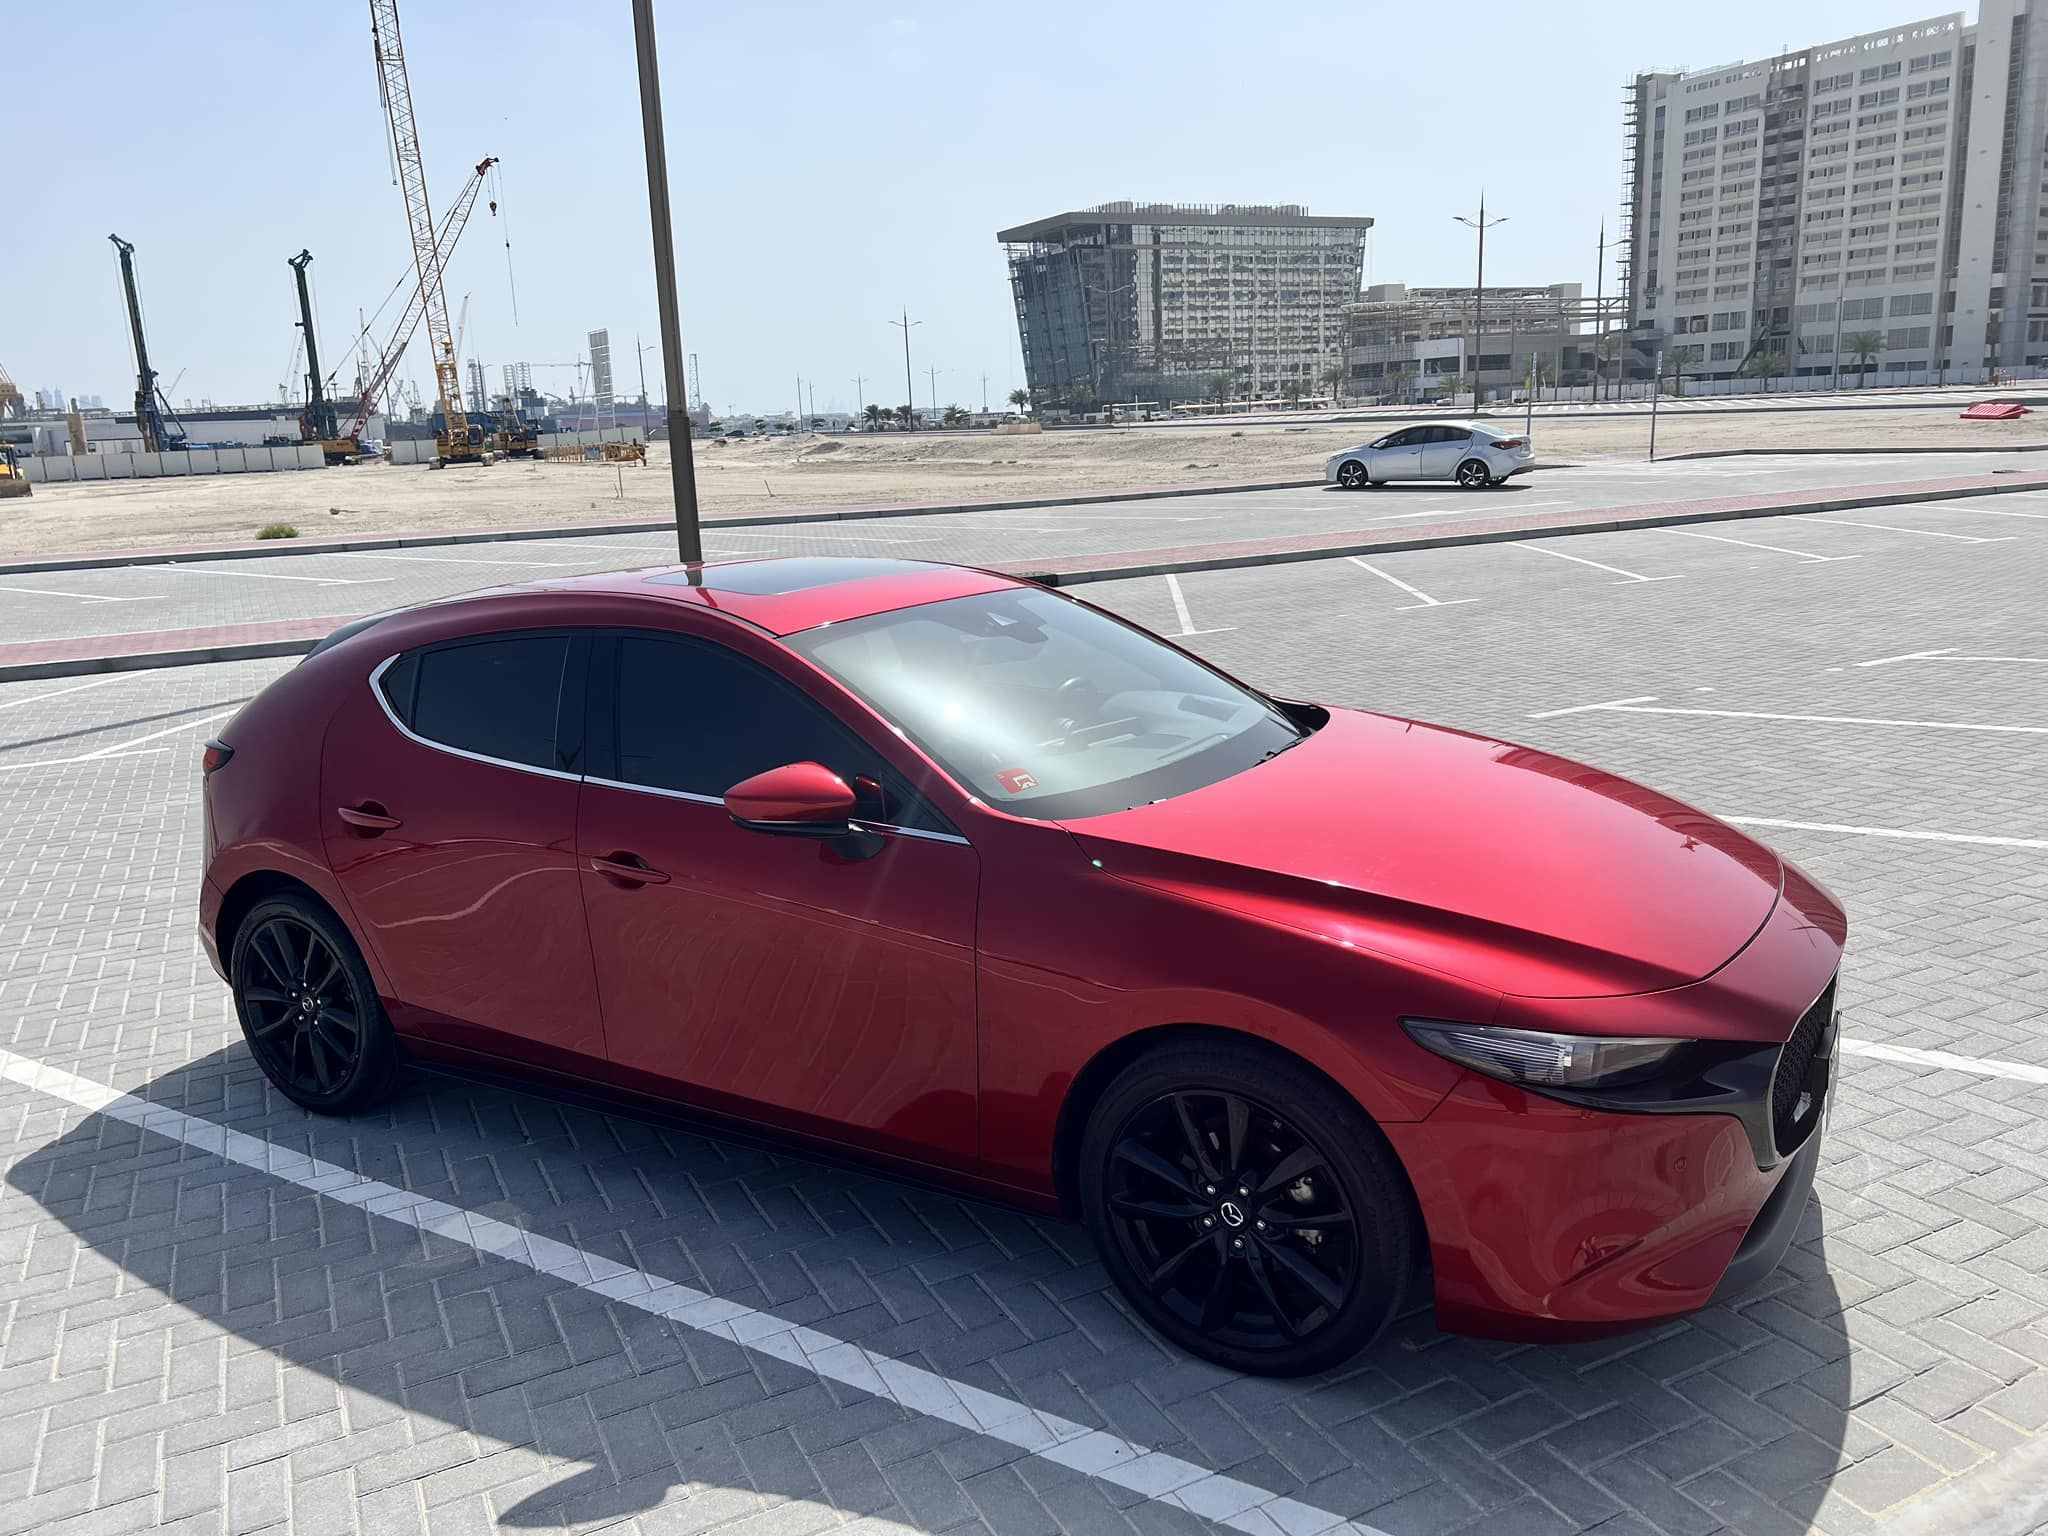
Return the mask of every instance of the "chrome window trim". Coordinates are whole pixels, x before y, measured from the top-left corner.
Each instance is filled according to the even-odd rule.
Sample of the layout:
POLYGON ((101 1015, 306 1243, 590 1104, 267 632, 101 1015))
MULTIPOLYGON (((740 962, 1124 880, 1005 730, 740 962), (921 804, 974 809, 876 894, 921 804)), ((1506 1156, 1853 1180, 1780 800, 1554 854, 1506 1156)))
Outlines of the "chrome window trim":
MULTIPOLYGON (((722 797, 609 779, 586 774, 583 779, 588 784, 693 803, 724 806, 722 797)), ((884 835, 910 838, 971 847, 969 839, 960 835, 856 819, 851 822, 854 827, 884 835)))
POLYGON ((583 775, 521 762, 498 758, 427 738, 414 731, 397 716, 381 686, 381 680, 385 672, 406 653, 400 652, 388 657, 369 673, 369 683, 374 698, 390 724, 410 741, 432 750, 476 762, 507 769, 572 782, 581 782, 583 775))

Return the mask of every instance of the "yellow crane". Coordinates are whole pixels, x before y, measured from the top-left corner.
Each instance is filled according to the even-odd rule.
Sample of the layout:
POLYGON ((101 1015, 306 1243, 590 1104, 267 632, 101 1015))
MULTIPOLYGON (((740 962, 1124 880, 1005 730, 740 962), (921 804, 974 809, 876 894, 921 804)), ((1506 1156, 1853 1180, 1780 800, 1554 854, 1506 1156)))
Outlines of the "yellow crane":
POLYGON ((405 206, 444 428, 439 437, 436 468, 449 463, 485 463, 490 457, 481 428, 473 430, 464 407, 455 343, 450 329, 440 252, 429 201, 401 36, 396 0, 369 0, 374 48, 398 178, 405 206))

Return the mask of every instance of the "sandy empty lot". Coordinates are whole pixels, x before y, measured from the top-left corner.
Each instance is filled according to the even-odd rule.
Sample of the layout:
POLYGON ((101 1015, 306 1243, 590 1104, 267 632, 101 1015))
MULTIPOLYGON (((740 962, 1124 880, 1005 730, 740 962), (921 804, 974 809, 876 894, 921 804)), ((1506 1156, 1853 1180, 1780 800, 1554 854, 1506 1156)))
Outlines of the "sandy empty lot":
MULTIPOLYGON (((38 486, 32 498, 0 504, 0 556, 234 542, 251 538, 264 523, 286 522, 308 537, 662 518, 672 507, 665 445, 655 445, 647 467, 520 461, 461 471, 375 464, 294 473, 38 486)), ((700 498, 706 516, 830 505, 942 503, 1316 476, 1335 450, 1391 430, 1391 422, 1290 428, 1270 426, 1073 431, 1011 436, 959 433, 811 436, 696 444, 700 498)), ((1961 422, 1954 406, 1925 410, 1703 414, 1667 411, 1657 425, 1659 454, 1724 448, 2048 445, 2048 412, 2005 423, 1961 422)), ((1572 461, 1643 458, 1649 423, 1638 417, 1584 416, 1537 422, 1538 455, 1572 461)), ((1503 430, 1519 430, 1519 418, 1499 418, 1503 430)))

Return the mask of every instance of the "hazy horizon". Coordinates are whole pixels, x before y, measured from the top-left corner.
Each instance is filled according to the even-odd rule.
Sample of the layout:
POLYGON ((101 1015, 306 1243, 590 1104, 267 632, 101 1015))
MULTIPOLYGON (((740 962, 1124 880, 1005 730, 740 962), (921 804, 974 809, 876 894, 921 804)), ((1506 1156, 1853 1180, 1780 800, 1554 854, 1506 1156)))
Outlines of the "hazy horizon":
MULTIPOLYGON (((657 4, 685 350, 697 354, 712 409, 789 410, 801 374, 821 412, 904 397, 900 311, 911 314, 915 401, 965 404, 999 404, 1023 379, 999 228, 1106 201, 1290 203, 1374 219, 1365 281, 1441 285, 1473 280, 1473 235, 1451 219, 1487 196, 1489 283, 1583 282, 1593 292, 1599 225, 1615 235, 1622 190, 1622 87, 1640 70, 1711 65, 1923 19, 1917 9, 1823 0, 1795 9, 1737 0, 1706 11, 1589 2, 1570 13, 1502 4, 1391 11, 1309 1, 1257 17, 1221 3, 1110 9, 1061 4, 963 13, 915 3, 879 16, 812 4, 713 16, 664 0, 657 4)), ((110 231, 133 242, 153 362, 174 403, 257 404, 302 390, 290 255, 309 247, 323 367, 348 387, 357 310, 373 311, 411 267, 402 206, 391 176, 366 14, 360 6, 286 10, 224 1, 120 15, 46 6, 10 15, 8 98, 17 151, 10 238, 0 252, 0 358, 19 386, 132 404, 134 368, 110 231)), ((451 316, 469 300, 462 359, 480 358, 495 392, 503 364, 526 360, 544 392, 568 394, 589 329, 610 328, 617 393, 637 395, 636 332, 657 401, 661 370, 630 14, 623 3, 566 14, 523 1, 436 7, 411 0, 401 12, 429 187, 438 217, 483 155, 500 157, 502 205, 494 218, 480 200, 447 276, 451 316)), ((399 374, 434 394, 423 338, 399 374)))

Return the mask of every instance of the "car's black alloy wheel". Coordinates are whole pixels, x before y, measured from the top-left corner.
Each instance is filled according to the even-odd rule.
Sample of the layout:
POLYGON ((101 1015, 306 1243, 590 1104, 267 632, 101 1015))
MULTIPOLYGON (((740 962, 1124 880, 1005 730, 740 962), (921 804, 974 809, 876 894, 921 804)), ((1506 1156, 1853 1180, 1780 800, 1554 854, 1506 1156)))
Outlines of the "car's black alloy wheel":
POLYGON ((230 963, 236 1007, 250 1050, 270 1080, 295 1103, 318 1112, 339 1113, 366 1107, 388 1092, 396 1064, 395 1041, 359 952, 342 926, 320 904, 295 893, 259 903, 237 929, 230 963))
POLYGON ((1348 460, 1338 468, 1337 481, 1340 488, 1351 490, 1369 488, 1371 483, 1365 467, 1356 460, 1348 460))
POLYGON ((1493 482, 1490 471, 1484 462, 1476 458, 1467 460, 1460 464, 1456 472, 1457 483, 1462 487, 1469 489, 1484 488, 1493 482))
POLYGON ((1144 1320, 1184 1347, 1238 1370, 1295 1375, 1338 1363, 1374 1338, 1398 1305, 1415 1249, 1411 1207, 1397 1164, 1370 1120, 1328 1082, 1291 1060, 1251 1046, 1204 1043, 1155 1053, 1126 1070, 1097 1105, 1083 1148, 1083 1205, 1109 1267, 1144 1320))

